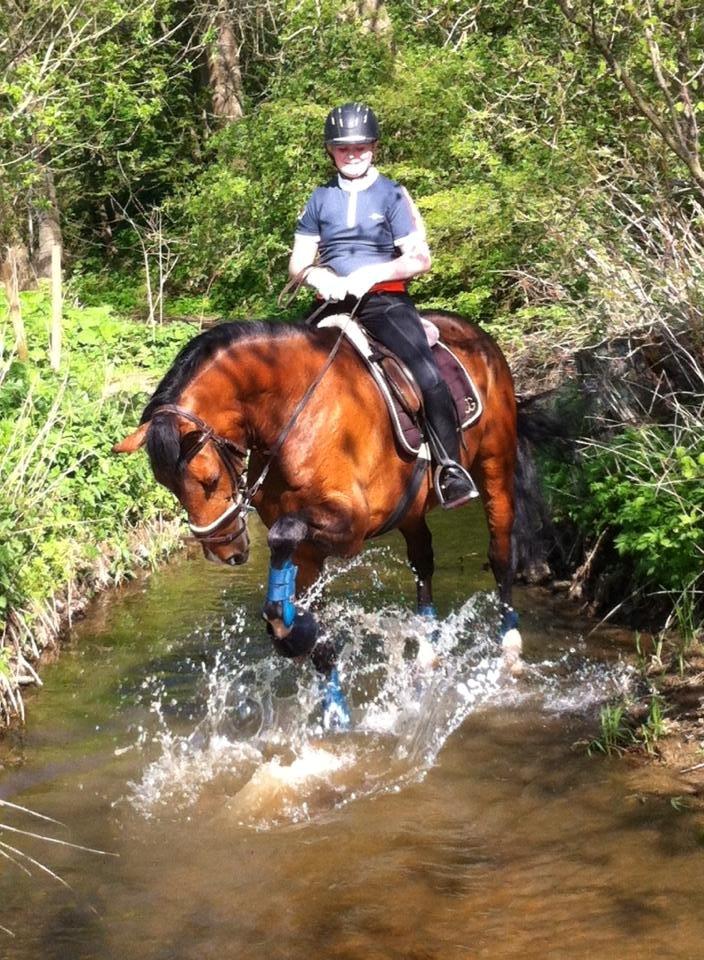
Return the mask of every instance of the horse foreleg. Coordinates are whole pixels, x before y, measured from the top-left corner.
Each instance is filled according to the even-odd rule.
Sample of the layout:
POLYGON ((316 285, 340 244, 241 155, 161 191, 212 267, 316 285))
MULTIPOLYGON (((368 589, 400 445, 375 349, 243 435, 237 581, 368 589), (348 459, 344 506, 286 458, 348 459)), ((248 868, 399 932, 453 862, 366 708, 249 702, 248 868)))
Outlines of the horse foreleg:
POLYGON ((271 527, 268 539, 271 555, 270 572, 263 614, 275 648, 282 655, 295 658, 310 655, 316 669, 326 677, 323 699, 323 723, 326 729, 348 727, 350 722, 349 708, 342 691, 336 666, 337 657, 334 645, 329 641, 318 642, 318 625, 312 613, 298 610, 295 605, 296 589, 302 589, 310 585, 320 573, 324 556, 331 551, 331 544, 321 539, 319 524, 312 524, 304 514, 284 514, 271 527), (292 561, 295 552, 299 565, 292 561))
POLYGON ((263 613, 272 642, 277 652, 285 657, 296 658, 309 656, 315 647, 318 635, 318 627, 314 616, 308 611, 298 610, 295 602, 297 590, 303 589, 311 584, 320 572, 322 559, 316 565, 314 556, 305 556, 299 568, 293 561, 293 555, 308 535, 308 525, 303 515, 291 513, 280 517, 269 530, 268 540, 271 556, 266 598, 263 613))
MULTIPOLYGON (((408 561, 416 579, 417 603, 417 613, 434 620, 437 615, 432 596, 432 579, 434 571, 434 557, 432 543, 432 535, 423 516, 411 523, 399 528, 406 541, 408 561)), ((420 637, 417 659, 420 664, 427 667, 435 664, 438 659, 432 644, 433 637, 429 640, 420 637)))

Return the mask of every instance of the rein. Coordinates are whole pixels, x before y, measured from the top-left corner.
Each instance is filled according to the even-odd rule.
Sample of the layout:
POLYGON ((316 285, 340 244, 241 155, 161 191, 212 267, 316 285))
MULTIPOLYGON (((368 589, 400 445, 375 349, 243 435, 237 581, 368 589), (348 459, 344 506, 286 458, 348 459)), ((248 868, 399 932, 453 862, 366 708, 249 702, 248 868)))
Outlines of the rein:
MULTIPOLYGON (((193 423, 201 432, 200 438, 179 458, 186 465, 208 442, 212 442, 229 475, 232 488, 231 498, 232 502, 223 513, 208 525, 200 526, 189 523, 189 527, 196 539, 203 543, 226 544, 238 538, 246 529, 245 515, 254 497, 263 484, 273 463, 303 410, 332 364, 342 343, 347 325, 357 311, 362 298, 359 298, 337 338, 321 370, 304 393, 270 451, 266 462, 258 477, 251 485, 247 486, 245 473, 242 467, 248 451, 215 432, 213 427, 196 415, 175 404, 166 404, 157 408, 150 419, 160 416, 177 415, 193 423), (212 535, 229 520, 240 520, 235 530, 225 534, 212 535)), ((324 302, 310 319, 314 319, 328 302, 324 302)))

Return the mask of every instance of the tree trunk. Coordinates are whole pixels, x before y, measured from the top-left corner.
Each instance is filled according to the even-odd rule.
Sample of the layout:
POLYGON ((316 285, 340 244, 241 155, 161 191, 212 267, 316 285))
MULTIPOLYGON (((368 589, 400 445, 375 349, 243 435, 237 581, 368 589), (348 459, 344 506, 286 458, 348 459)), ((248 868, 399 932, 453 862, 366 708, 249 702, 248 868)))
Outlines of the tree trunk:
POLYGON ((2 274, 6 290, 10 316, 15 336, 15 344, 19 360, 25 363, 28 359, 28 351, 19 298, 19 270, 17 250, 22 248, 9 247, 7 252, 7 256, 2 266, 2 274))
POLYGON ((7 283, 7 278, 13 269, 16 273, 19 292, 37 287, 30 263, 29 250, 23 242, 16 240, 6 248, 6 257, 4 261, 0 261, 2 279, 7 283))
POLYGON ((37 245, 32 257, 32 265, 37 278, 51 278, 52 249, 55 244, 63 247, 58 205, 53 172, 48 164, 40 163, 41 176, 41 195, 42 203, 34 208, 34 212, 38 226, 38 238, 37 245))
POLYGON ((208 62, 213 114, 221 125, 240 120, 243 115, 243 97, 239 50, 232 21, 227 11, 221 9, 217 14, 215 20, 217 39, 210 51, 208 62))
POLYGON ((380 35, 388 32, 391 28, 392 24, 386 7, 385 0, 355 0, 355 4, 358 17, 362 22, 363 27, 370 32, 380 35))

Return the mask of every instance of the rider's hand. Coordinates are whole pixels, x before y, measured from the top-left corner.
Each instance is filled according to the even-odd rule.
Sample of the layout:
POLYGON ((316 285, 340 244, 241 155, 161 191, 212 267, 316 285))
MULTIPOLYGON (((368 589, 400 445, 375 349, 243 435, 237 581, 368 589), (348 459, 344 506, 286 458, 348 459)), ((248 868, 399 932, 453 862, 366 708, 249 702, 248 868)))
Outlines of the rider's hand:
POLYGON ((368 265, 357 269, 347 276, 344 280, 346 287, 346 291, 349 295, 358 299, 368 292, 370 288, 379 282, 377 265, 368 265))
POLYGON ((316 268, 309 273, 306 281, 308 285, 314 288, 323 299, 327 301, 336 301, 344 299, 346 291, 345 279, 339 276, 332 271, 326 268, 316 268))

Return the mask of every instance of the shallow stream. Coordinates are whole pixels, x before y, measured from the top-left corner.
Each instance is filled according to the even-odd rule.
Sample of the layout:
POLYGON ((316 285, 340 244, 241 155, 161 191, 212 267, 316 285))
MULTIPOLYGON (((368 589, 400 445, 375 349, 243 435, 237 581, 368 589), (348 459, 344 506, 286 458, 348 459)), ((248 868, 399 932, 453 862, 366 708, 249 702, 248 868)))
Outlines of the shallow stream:
POLYGON ((685 805, 634 787, 631 768, 623 761, 588 756, 585 744, 597 734, 599 706, 635 681, 621 655, 632 652, 632 637, 579 620, 564 602, 538 591, 518 591, 527 668, 516 678, 502 669, 491 577, 483 568, 486 541, 479 507, 436 516, 436 597, 441 617, 437 631, 410 612, 413 589, 399 536, 389 536, 353 562, 332 564, 313 601, 326 633, 341 646, 341 674, 352 704, 354 731, 325 736, 320 728, 319 685, 313 671, 272 656, 260 619, 267 560, 264 529, 252 519, 252 560, 235 571, 207 564, 195 553, 95 603, 57 662, 43 669, 44 688, 30 699, 27 726, 0 743, 0 798, 60 821, 52 824, 8 807, 0 808, 0 823, 106 852, 99 854, 2 830, 0 841, 29 855, 66 881, 67 887, 15 852, 0 865, 0 957, 10 960, 208 960, 212 958, 339 958, 343 960, 618 958, 701 958, 704 929, 700 903, 704 880, 704 852, 697 822, 685 805), (418 667, 417 645, 431 638, 440 658, 434 669, 418 667))

